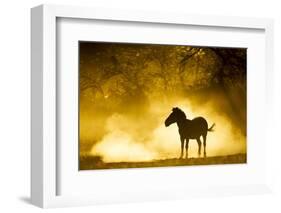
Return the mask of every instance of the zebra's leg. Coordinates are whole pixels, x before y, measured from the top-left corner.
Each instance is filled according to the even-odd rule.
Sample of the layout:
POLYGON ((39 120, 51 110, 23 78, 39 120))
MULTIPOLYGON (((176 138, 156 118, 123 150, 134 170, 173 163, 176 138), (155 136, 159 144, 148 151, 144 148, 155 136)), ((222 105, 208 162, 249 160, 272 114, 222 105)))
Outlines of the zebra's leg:
POLYGON ((201 153, 201 142, 200 138, 201 137, 197 138, 198 148, 198 157, 200 157, 201 153))
POLYGON ((186 158, 188 158, 188 153, 189 143, 189 139, 186 139, 186 143, 185 147, 186 151, 186 158))
POLYGON ((203 141, 204 153, 204 157, 206 157, 206 136, 208 135, 203 135, 203 141))
POLYGON ((181 142, 181 153, 180 158, 183 158, 183 154, 184 144, 184 138, 182 137, 180 138, 181 142))

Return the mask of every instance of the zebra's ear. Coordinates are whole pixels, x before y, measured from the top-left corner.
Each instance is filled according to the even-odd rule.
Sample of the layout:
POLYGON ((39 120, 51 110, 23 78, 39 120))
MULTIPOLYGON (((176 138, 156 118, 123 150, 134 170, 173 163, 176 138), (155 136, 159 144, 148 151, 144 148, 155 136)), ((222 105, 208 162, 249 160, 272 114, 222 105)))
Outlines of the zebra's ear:
POLYGON ((177 107, 173 107, 172 111, 175 112, 178 108, 177 107))

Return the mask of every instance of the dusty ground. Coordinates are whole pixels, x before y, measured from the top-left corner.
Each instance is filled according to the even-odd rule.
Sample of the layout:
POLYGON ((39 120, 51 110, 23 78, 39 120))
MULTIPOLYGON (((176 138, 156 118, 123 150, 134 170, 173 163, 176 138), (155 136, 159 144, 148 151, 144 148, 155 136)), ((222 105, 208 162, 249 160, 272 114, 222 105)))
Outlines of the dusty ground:
POLYGON ((233 155, 223 156, 218 156, 202 158, 198 158, 178 159, 176 158, 160 160, 156 160, 148 162, 124 162, 104 163, 99 156, 86 156, 80 157, 80 170, 104 169, 130 168, 134 168, 155 167, 188 166, 193 165, 202 165, 225 164, 239 164, 247 162, 247 158, 246 154, 237 154, 233 155))

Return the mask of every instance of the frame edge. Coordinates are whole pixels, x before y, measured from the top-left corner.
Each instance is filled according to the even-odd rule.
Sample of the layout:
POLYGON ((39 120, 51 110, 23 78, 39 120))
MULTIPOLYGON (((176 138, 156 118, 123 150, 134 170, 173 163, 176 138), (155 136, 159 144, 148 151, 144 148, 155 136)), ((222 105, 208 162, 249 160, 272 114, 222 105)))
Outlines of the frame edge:
POLYGON ((43 207, 43 6, 41 5, 31 9, 31 203, 39 207, 43 207))

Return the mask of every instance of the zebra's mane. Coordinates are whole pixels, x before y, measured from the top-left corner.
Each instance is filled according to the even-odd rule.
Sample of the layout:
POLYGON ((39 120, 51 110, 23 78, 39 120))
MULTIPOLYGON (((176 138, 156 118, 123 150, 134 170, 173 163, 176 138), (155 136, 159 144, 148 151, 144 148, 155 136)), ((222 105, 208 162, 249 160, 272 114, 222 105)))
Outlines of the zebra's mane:
POLYGON ((173 112, 175 112, 179 114, 179 115, 185 119, 186 119, 186 115, 180 108, 176 107, 174 109, 173 107, 173 112))

